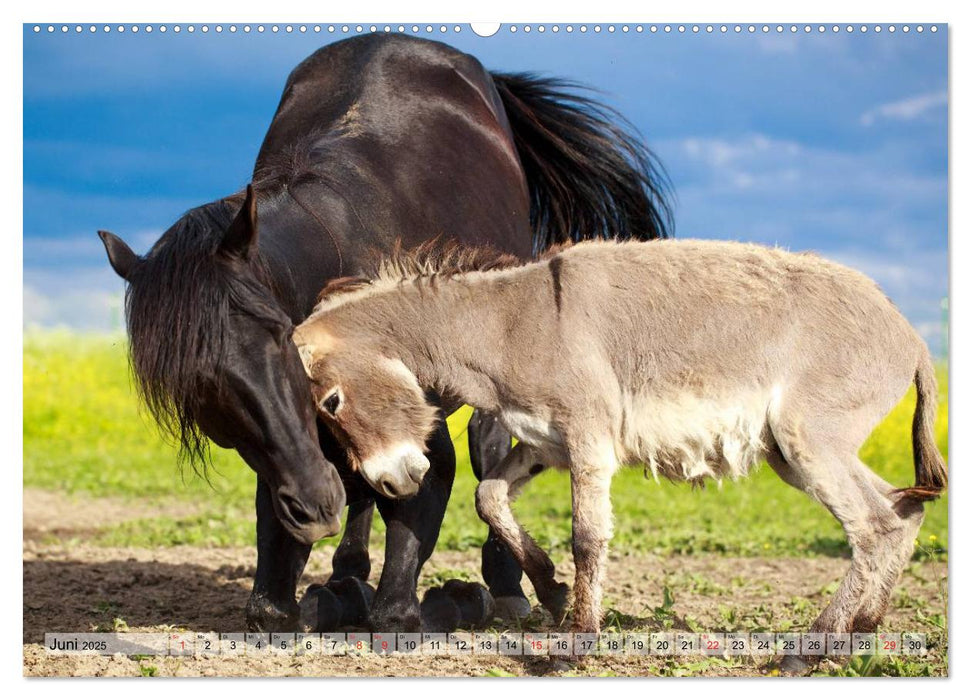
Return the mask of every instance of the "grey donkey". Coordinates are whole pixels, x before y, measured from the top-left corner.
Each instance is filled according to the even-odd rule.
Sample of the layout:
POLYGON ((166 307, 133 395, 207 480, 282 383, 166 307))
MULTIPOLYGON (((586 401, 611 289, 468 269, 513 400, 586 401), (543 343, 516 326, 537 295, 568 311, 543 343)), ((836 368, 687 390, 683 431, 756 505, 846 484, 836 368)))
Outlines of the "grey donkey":
POLYGON ((598 631, 607 549, 612 532, 609 481, 619 466, 642 462, 654 475, 679 480, 737 478, 763 458, 784 481, 823 503, 842 524, 852 550, 850 569, 811 632, 872 632, 882 620, 923 518, 923 502, 937 497, 946 486, 948 471, 934 440, 937 393, 934 367, 926 344, 872 280, 861 273, 813 255, 732 242, 674 240, 654 242, 587 242, 557 251, 530 265, 456 248, 387 261, 374 280, 342 279, 325 289, 318 307, 293 335, 311 380, 318 411, 347 449, 353 464, 378 491, 393 498, 415 493, 428 465, 422 451, 437 415, 424 392, 436 392, 450 407, 464 403, 497 414, 519 443, 477 488, 476 505, 480 516, 501 535, 531 580, 541 602, 561 621, 566 612, 569 588, 556 581, 553 562, 516 521, 509 504, 532 476, 548 465, 569 469, 572 487, 574 563, 573 630, 598 631), (917 484, 898 489, 875 474, 858 458, 858 450, 871 431, 914 383, 918 392, 912 439, 917 484))

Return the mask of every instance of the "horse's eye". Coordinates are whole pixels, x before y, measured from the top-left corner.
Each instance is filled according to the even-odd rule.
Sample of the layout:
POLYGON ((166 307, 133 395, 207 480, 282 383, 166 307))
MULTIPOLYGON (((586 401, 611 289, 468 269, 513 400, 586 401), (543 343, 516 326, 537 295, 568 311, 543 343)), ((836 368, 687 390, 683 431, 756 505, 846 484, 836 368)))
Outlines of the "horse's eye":
POLYGON ((321 406, 332 416, 336 414, 341 402, 339 391, 335 390, 322 401, 321 406))

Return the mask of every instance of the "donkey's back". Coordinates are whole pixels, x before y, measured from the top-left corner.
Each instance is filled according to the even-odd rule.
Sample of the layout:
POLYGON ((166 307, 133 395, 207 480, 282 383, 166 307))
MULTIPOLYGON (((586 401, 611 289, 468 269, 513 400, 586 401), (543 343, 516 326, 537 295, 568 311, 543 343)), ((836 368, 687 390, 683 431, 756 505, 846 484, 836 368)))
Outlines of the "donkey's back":
MULTIPOLYGON (((932 402, 934 374, 925 343, 872 280, 856 271, 814 255, 733 242, 680 240, 649 243, 589 243, 566 249, 548 262, 558 273, 560 333, 587 339, 568 347, 585 348, 587 368, 615 379, 616 395, 603 392, 609 431, 620 462, 644 461, 656 473, 675 479, 742 475, 758 460, 779 453, 825 452, 854 456, 861 443, 916 379, 927 388, 926 402, 932 402)), ((914 435, 923 435, 917 420, 914 435)))

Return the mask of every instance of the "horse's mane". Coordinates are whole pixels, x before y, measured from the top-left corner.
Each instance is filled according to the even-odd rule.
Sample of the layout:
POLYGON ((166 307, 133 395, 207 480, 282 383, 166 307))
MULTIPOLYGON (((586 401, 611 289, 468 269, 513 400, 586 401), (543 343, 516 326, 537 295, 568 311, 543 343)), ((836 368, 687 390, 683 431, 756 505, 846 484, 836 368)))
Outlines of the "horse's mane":
MULTIPOLYGON (((180 460, 205 469, 209 462, 208 440, 198 424, 204 387, 220 380, 231 311, 237 311, 256 317, 271 327, 289 323, 276 301, 273 280, 259 251, 252 252, 247 263, 218 260, 218 248, 224 235, 243 204, 246 193, 242 191, 186 212, 157 242, 132 273, 126 293, 126 314, 130 346, 130 363, 139 394, 163 432, 173 437, 180 449, 180 460), (244 274, 236 265, 248 264, 251 274, 244 274)), ((303 184, 329 181, 314 165, 345 130, 339 125, 315 129, 283 148, 259 157, 252 184, 262 202, 270 206, 283 190, 323 226, 314 212, 306 207, 295 191, 303 184)))
POLYGON ((164 432, 172 436, 179 445, 181 461, 205 468, 209 459, 208 442, 196 420, 201 410, 202 388, 219 379, 231 310, 240 309, 271 324, 280 324, 283 320, 272 296, 270 280, 261 256, 255 251, 247 263, 254 274, 242 276, 229 261, 217 263, 218 246, 239 208, 233 198, 207 204, 189 211, 164 234, 132 272, 126 292, 126 316, 130 347, 130 363, 138 391, 147 408, 164 432))
POLYGON ((372 286, 414 281, 427 280, 433 285, 438 280, 451 278, 456 275, 470 272, 495 270, 521 266, 526 262, 515 256, 487 246, 474 247, 461 245, 451 239, 435 238, 406 250, 398 240, 389 254, 372 256, 376 261, 366 276, 341 277, 330 281, 318 295, 317 306, 331 303, 339 296, 362 290, 372 286))

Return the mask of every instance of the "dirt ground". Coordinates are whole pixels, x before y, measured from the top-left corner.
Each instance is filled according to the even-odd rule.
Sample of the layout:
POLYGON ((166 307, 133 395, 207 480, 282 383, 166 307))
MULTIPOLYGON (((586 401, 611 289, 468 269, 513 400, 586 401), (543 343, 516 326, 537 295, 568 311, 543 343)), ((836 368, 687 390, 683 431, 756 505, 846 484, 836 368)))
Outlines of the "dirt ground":
MULTIPOLYGON (((212 549, 192 547, 150 549, 94 547, 75 536, 74 523, 92 521, 92 514, 59 510, 56 521, 46 518, 46 531, 25 519, 24 558, 24 675, 33 676, 303 676, 688 675, 749 676, 773 673, 764 659, 705 660, 674 657, 596 657, 571 664, 542 658, 504 657, 314 656, 284 657, 106 657, 50 655, 41 647, 45 631, 110 631, 169 632, 174 630, 244 632, 244 610, 255 568, 255 548, 212 549), (50 538, 52 529, 66 537, 50 538)), ((849 562, 833 558, 735 558, 706 555, 663 557, 648 555, 613 555, 609 563, 605 608, 617 610, 607 615, 606 624, 622 631, 698 630, 803 631, 826 602, 849 562), (669 588, 675 602, 666 608, 662 605, 664 587, 669 588)), ((946 564, 926 562, 912 564, 898 587, 894 605, 884 625, 884 630, 925 632, 932 642, 935 676, 948 673, 942 633, 927 622, 930 615, 946 616, 946 564)), ((421 590, 454 576, 457 571, 478 575, 479 552, 437 552, 423 570, 421 590)), ((327 579, 332 548, 323 547, 314 552, 297 596, 309 583, 327 579)), ((525 623, 525 629, 549 629, 550 618, 538 608, 525 623)), ((372 550, 372 583, 379 578, 383 552, 372 550)), ((566 557, 556 563, 560 576, 569 582, 573 573, 566 557)), ((102 523, 112 513, 107 507, 99 515, 102 523)))

